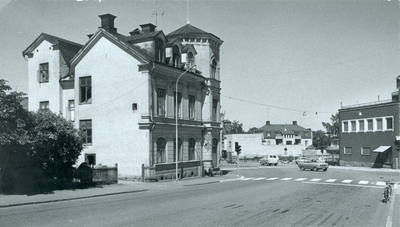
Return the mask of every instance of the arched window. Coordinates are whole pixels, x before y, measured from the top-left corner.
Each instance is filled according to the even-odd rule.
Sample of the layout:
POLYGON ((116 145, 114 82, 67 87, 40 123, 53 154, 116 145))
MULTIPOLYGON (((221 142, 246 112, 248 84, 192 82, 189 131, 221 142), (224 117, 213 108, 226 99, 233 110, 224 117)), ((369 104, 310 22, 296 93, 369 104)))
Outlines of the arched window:
POLYGON ((155 58, 157 58, 154 60, 164 63, 165 59, 165 49, 163 41, 161 39, 157 39, 156 42, 156 54, 155 58))
POLYGON ((191 138, 190 138, 188 142, 188 148, 189 156, 189 160, 193 160, 197 159, 195 157, 195 143, 196 145, 195 139, 191 138))
POLYGON ((179 49, 177 46, 174 46, 173 49, 173 55, 172 62, 174 67, 179 67, 181 63, 181 57, 179 49))
POLYGON ((160 138, 158 139, 157 140, 157 163, 165 163, 166 161, 166 140, 164 138, 160 138))
POLYGON ((215 79, 217 75, 216 76, 217 70, 217 62, 214 60, 213 59, 211 66, 211 78, 214 78, 215 79))
MULTIPOLYGON (((178 139, 178 161, 183 161, 182 156, 182 140, 180 139, 178 139)), ((176 139, 174 139, 174 158, 173 162, 176 162, 176 139)))

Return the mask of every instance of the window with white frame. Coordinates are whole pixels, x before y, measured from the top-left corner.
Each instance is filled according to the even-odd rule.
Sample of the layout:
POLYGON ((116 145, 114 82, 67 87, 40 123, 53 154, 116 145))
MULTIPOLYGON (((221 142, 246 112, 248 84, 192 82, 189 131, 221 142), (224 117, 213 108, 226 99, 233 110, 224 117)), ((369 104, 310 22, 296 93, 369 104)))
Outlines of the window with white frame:
POLYGON ((369 131, 373 131, 373 119, 367 119, 368 132, 369 131))
POLYGON ((83 77, 79 78, 80 88, 80 104, 88 104, 92 103, 92 89, 91 76, 87 76, 89 77, 83 77))
POLYGON ((362 132, 365 130, 364 127, 364 120, 360 120, 358 121, 359 125, 359 131, 362 132))
POLYGON ((42 83, 49 82, 49 63, 43 63, 39 65, 38 75, 38 79, 37 77, 39 83, 42 83))
POLYGON ((371 155, 371 148, 369 147, 362 147, 361 150, 361 155, 371 155))
POLYGON ((178 95, 178 99, 177 100, 176 93, 175 91, 174 93, 174 116, 180 118, 181 118, 181 105, 182 97, 181 93, 178 92, 177 97, 178 95), (176 112, 177 110, 177 114, 176 112))
POLYGON ((356 132, 356 121, 351 121, 351 132, 356 132))
POLYGON ((40 110, 48 110, 49 108, 49 101, 43 101, 41 102, 40 103, 40 107, 39 105, 40 110))
POLYGON ((386 124, 386 130, 393 130, 393 117, 387 117, 385 118, 386 124))
POLYGON ((165 100, 166 94, 165 89, 163 89, 157 88, 157 116, 165 116, 165 100))
POLYGON ((382 118, 377 118, 376 121, 376 130, 378 131, 382 131, 383 129, 383 123, 382 118))
POLYGON ((195 118, 195 103, 196 99, 194 95, 189 95, 189 118, 190 120, 194 120, 195 118))
POLYGON ((346 121, 344 121, 343 124, 343 132, 348 132, 349 130, 348 122, 346 121))
POLYGON ((352 147, 344 147, 344 154, 352 154, 352 147))

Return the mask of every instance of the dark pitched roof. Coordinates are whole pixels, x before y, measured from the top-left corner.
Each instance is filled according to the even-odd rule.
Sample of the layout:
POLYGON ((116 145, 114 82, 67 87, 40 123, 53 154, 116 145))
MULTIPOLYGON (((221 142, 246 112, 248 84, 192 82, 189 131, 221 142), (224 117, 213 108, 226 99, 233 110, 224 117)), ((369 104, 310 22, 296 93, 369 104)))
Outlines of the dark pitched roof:
POLYGON ((298 125, 288 124, 268 124, 270 125, 265 125, 258 129, 257 131, 278 131, 282 133, 283 134, 295 134, 295 132, 306 131, 310 131, 310 130, 305 128, 298 125))
POLYGON ((172 32, 167 35, 168 39, 172 38, 173 37, 195 38, 211 38, 219 40, 221 42, 223 41, 218 37, 214 35, 211 33, 206 32, 190 24, 187 24, 179 28, 172 32))

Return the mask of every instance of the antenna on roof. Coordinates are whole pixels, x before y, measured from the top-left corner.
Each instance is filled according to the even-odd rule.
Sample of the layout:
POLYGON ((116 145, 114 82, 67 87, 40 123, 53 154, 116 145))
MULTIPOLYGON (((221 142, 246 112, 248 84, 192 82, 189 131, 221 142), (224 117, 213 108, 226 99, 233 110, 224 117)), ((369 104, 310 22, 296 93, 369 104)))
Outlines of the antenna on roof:
POLYGON ((187 24, 189 24, 190 23, 189 18, 189 0, 187 0, 187 24))

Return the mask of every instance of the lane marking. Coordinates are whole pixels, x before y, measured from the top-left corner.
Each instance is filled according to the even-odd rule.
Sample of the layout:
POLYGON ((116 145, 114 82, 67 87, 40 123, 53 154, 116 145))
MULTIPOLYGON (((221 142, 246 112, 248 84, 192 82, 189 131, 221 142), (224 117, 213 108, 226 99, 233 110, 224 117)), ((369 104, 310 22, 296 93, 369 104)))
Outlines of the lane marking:
POLYGON ((348 184, 352 182, 354 180, 343 180, 342 183, 344 183, 348 184))
POLYGON ((321 181, 321 179, 313 178, 315 179, 312 179, 309 181, 314 182, 321 181))
POLYGON ((329 179, 324 182, 327 182, 332 183, 336 181, 338 179, 329 179))
POLYGON ((266 178, 264 177, 260 177, 262 178, 255 178, 252 180, 262 180, 266 178))
POLYGON ((287 181, 292 179, 294 178, 284 178, 280 180, 284 181, 287 181))
POLYGON ((334 183, 317 182, 313 182, 305 181, 306 182, 302 182, 300 183, 309 184, 314 184, 327 185, 342 186, 359 187, 373 188, 377 188, 381 189, 383 188, 382 186, 366 185, 350 184, 334 183))
POLYGON ((384 186, 386 185, 386 182, 384 182, 379 181, 375 184, 377 185, 384 186))
POLYGON ((369 181, 359 181, 358 185, 359 184, 365 185, 369 183, 369 181))
POLYGON ((254 178, 243 178, 240 180, 249 180, 254 178))
POLYGON ((308 178, 299 178, 297 179, 293 180, 295 181, 303 181, 307 179, 308 178))
POLYGON ((278 177, 275 177, 266 179, 267 180, 273 180, 280 179, 278 177))

